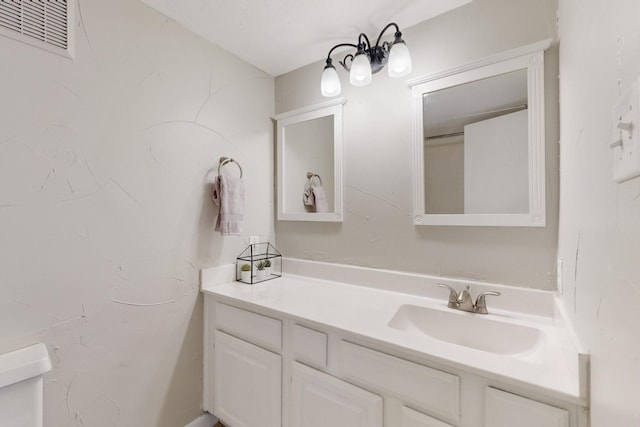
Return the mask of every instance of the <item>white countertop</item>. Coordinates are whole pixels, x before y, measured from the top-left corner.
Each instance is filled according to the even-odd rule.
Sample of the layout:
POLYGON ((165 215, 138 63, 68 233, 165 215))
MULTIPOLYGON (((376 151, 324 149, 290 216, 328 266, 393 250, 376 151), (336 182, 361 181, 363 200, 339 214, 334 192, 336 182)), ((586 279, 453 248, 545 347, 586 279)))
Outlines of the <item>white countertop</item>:
POLYGON ((235 301, 269 310, 287 317, 303 319, 370 339, 406 351, 415 352, 429 360, 480 375, 519 385, 532 386, 547 394, 582 405, 586 404, 580 385, 578 352, 561 320, 557 318, 515 313, 489 307, 490 312, 487 316, 496 320, 532 326, 544 331, 545 341, 536 352, 522 357, 496 354, 448 343, 432 338, 417 331, 405 331, 389 327, 388 323, 401 306, 407 304, 449 310, 446 299, 438 299, 291 274, 252 285, 235 282, 220 283, 220 274, 209 275, 203 274, 202 292, 231 302, 235 301))

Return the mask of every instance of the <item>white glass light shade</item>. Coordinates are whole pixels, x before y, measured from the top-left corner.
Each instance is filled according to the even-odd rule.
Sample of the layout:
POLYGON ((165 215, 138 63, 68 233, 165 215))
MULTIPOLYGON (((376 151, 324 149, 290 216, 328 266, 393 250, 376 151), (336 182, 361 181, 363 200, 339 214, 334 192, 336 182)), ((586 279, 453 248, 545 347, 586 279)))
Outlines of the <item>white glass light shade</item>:
POLYGON ((387 66, 388 68, 388 75, 391 77, 401 77, 410 73, 412 69, 412 64, 410 55, 405 43, 401 42, 396 42, 391 47, 387 66))
POLYGON ((368 56, 365 54, 357 54, 353 60, 350 71, 350 83, 355 86, 363 86, 367 85, 371 82, 372 78, 372 72, 371 67, 368 56))
POLYGON ((323 70, 321 81, 321 94, 326 97, 330 97, 335 96, 341 93, 341 84, 337 73, 335 67, 328 67, 323 70))

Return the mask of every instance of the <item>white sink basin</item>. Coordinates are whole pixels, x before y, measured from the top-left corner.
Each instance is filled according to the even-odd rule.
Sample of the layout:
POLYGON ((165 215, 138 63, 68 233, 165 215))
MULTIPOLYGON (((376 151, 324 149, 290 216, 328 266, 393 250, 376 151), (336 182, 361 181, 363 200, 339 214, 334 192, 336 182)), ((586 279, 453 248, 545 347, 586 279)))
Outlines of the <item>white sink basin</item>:
POLYGON ((480 314, 468 313, 452 309, 443 310, 439 309, 412 305, 402 305, 387 325, 392 328, 405 331, 417 331, 430 337, 450 343, 497 354, 510 355, 521 355, 535 350, 542 343, 543 332, 536 328, 502 321, 480 314))

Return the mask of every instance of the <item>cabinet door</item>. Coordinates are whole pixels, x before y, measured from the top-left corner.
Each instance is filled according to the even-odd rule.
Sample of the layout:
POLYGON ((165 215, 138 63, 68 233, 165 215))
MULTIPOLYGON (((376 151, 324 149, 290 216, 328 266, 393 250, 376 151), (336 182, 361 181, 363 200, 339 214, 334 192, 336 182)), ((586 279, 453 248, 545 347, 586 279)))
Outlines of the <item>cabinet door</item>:
POLYGON ((292 426, 299 427, 383 427, 383 401, 381 397, 331 376, 296 362, 294 362, 292 372, 291 414, 292 426))
POLYGON ((489 387, 486 391, 485 427, 560 427, 568 427, 569 423, 569 411, 549 405, 489 387))
POLYGON ((282 373, 281 362, 281 356, 216 330, 215 335, 214 366, 214 414, 221 419, 224 423, 234 427, 281 427, 281 377, 282 373))
POLYGON ((442 422, 427 415, 414 410, 408 407, 404 406, 402 409, 401 427, 454 427, 449 424, 442 422))
POLYGON ((340 341, 338 348, 337 365, 339 376, 379 391, 385 395, 392 395, 409 405, 425 411, 448 421, 458 422, 460 418, 460 377, 412 362, 346 341, 340 341))

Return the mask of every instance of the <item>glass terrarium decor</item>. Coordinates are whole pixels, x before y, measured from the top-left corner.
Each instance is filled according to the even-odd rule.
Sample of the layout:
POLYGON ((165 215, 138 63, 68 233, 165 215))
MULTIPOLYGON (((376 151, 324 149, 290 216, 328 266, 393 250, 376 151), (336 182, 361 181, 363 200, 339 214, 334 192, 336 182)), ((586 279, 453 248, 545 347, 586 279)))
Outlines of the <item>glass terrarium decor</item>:
POLYGON ((248 284, 253 284, 279 277, 282 275, 282 257, 275 247, 267 242, 261 243, 251 244, 237 257, 236 266, 236 280, 248 284))

